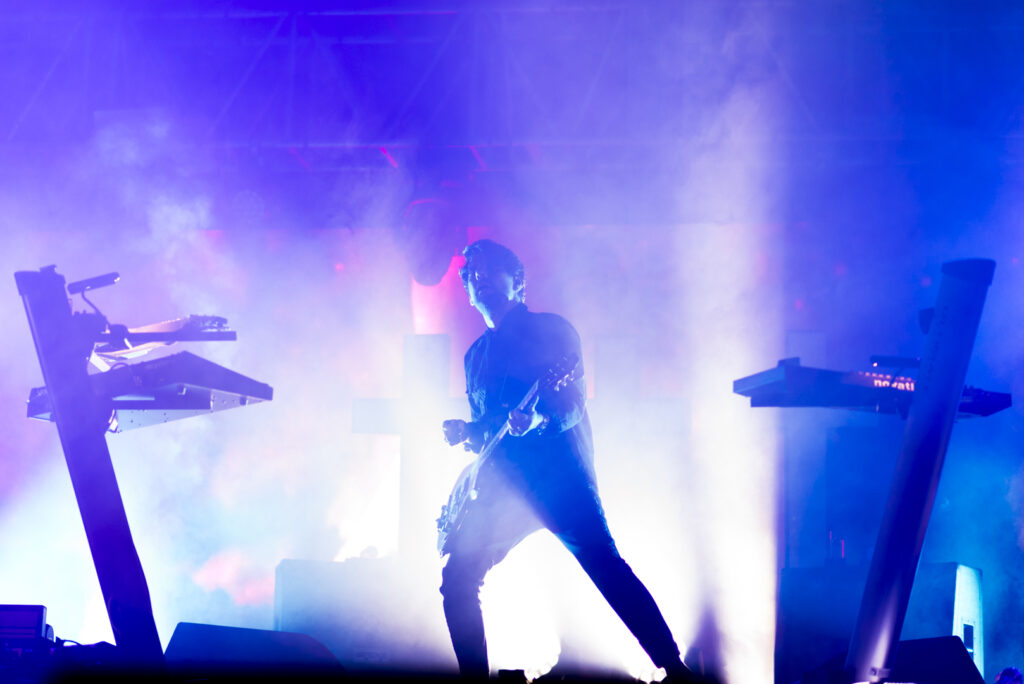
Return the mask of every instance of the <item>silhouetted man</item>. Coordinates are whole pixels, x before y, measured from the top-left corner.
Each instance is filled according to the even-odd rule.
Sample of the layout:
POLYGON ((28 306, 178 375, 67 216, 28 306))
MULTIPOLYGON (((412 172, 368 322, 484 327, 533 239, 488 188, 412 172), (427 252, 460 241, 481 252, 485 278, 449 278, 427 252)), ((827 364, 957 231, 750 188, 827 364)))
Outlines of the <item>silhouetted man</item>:
POLYGON ((485 678, 489 671, 479 591, 487 572, 526 536, 544 527, 550 530, 571 552, 656 665, 665 669, 673 681, 698 681, 680 661, 679 650, 653 598, 619 554, 608 529, 595 481, 591 430, 585 406, 585 384, 581 373, 561 391, 543 389, 536 404, 523 411, 514 410, 533 383, 564 357, 581 358, 579 335, 562 316, 530 312, 525 305, 525 274, 521 262, 511 250, 490 240, 479 240, 463 250, 467 261, 460 273, 471 304, 480 312, 488 328, 465 355, 465 370, 472 421, 448 420, 443 423, 444 438, 451 446, 464 442, 476 452, 508 419, 509 434, 479 473, 476 499, 468 505, 461 525, 448 536, 443 552, 449 553, 441 588, 444 610, 461 673, 470 677, 485 678))

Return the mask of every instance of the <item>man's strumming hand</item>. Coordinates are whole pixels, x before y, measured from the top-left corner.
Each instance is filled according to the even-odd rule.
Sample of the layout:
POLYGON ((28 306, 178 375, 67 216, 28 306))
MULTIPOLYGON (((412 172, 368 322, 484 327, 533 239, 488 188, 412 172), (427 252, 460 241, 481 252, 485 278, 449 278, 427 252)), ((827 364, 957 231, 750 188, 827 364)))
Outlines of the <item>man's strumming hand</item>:
POLYGON ((442 428, 446 442, 450 445, 457 445, 469 438, 469 431, 467 422, 459 419, 452 419, 443 421, 442 428))

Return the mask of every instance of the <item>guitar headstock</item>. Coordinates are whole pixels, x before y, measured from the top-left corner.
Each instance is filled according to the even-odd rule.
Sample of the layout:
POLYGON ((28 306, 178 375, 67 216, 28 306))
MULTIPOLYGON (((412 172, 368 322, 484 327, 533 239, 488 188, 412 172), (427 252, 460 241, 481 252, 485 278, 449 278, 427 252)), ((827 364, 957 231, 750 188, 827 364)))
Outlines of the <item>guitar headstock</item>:
POLYGON ((546 372, 542 385, 551 388, 555 391, 559 391, 578 378, 582 375, 582 368, 579 358, 576 354, 571 354, 560 357, 559 361, 546 372))

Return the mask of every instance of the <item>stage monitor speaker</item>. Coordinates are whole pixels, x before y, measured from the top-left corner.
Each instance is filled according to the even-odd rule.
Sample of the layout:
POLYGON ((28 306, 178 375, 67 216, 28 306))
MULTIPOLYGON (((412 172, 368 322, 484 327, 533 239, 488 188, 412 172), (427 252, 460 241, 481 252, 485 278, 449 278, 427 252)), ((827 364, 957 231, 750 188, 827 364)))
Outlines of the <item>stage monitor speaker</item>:
MULTIPOLYGON (((781 572, 777 624, 775 663, 776 683, 789 684, 837 654, 847 650, 863 592, 867 570, 864 566, 837 565, 817 568, 786 568, 781 572)), ((906 641, 948 636, 958 638, 980 673, 984 671, 981 571, 954 563, 922 564, 918 569, 900 639, 906 641)))
MULTIPOLYGON (((970 654, 961 639, 955 636, 899 641, 892 669, 884 681, 891 682, 911 682, 915 684, 985 684, 985 680, 975 666, 970 654)), ((843 671, 847 653, 841 652, 833 655, 828 661, 805 673, 795 681, 799 684, 845 684, 850 681, 843 671)))
POLYGON ((268 673, 278 671, 306 673, 340 673, 345 672, 337 659, 323 644, 306 634, 193 623, 180 622, 172 635, 165 654, 169 669, 173 672, 202 673, 211 672, 227 672, 240 673, 251 672, 268 673))
POLYGON ((957 636, 946 636, 933 638, 901 641, 897 648, 895 660, 889 681, 898 682, 914 682, 918 684, 986 684, 963 641, 957 636))

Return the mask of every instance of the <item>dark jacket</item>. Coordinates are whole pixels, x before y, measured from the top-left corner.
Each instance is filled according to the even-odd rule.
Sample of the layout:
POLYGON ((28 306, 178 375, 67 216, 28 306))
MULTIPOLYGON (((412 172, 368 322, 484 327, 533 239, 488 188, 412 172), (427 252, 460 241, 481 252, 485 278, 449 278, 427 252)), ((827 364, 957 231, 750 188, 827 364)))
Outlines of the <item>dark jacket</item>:
POLYGON ((569 470, 576 471, 582 469, 589 481, 594 482, 592 433, 585 405, 586 393, 579 336, 569 322, 556 314, 531 312, 521 303, 506 314, 496 329, 489 329, 466 351, 465 362, 468 400, 471 408, 473 425, 484 430, 489 437, 501 426, 511 409, 518 405, 535 380, 543 380, 550 370, 567 358, 579 359, 574 379, 558 392, 549 387, 541 390, 537 410, 551 421, 542 431, 534 430, 522 437, 506 436, 495 459, 503 469, 510 467, 522 476, 526 486, 535 491, 546 489, 569 470))

